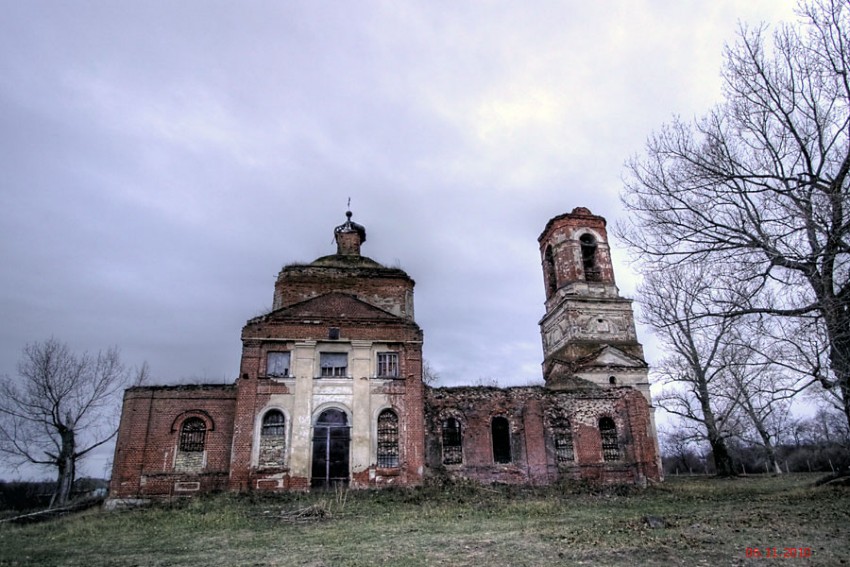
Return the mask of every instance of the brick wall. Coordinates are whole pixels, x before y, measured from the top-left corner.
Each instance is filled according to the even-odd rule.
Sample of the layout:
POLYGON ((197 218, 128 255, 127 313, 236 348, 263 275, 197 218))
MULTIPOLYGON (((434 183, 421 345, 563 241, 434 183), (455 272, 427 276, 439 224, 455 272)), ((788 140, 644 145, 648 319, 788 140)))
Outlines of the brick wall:
POLYGON ((355 294, 364 301, 394 314, 410 320, 414 319, 413 308, 413 281, 403 270, 383 267, 365 257, 350 257, 359 262, 373 262, 371 266, 316 266, 312 265, 287 267, 282 270, 276 283, 273 305, 275 310, 293 305, 312 298, 340 291, 355 294))
POLYGON ((547 484, 563 479, 582 479, 604 483, 641 483, 659 478, 655 460, 654 444, 647 434, 650 408, 640 393, 630 388, 619 388, 586 392, 554 392, 541 387, 506 388, 459 387, 455 388, 429 388, 426 395, 426 462, 428 475, 472 479, 484 482, 547 484), (545 413, 556 408, 570 419, 575 458, 571 463, 557 463, 553 434, 548 428, 545 413), (461 422, 463 433, 463 465, 442 465, 442 423, 448 417, 453 417, 461 422), (494 416, 505 416, 510 422, 511 463, 504 464, 494 463, 491 423, 494 416), (621 458, 613 462, 603 462, 598 420, 606 416, 614 419, 618 430, 621 458))
POLYGON ((128 389, 125 393, 121 420, 116 443, 112 481, 110 487, 110 498, 160 497, 221 489, 225 487, 229 470, 236 395, 235 388, 229 385, 186 385, 167 387, 140 387, 128 389), (176 471, 175 463, 182 420, 188 417, 200 417, 207 425, 200 470, 188 472, 176 471))

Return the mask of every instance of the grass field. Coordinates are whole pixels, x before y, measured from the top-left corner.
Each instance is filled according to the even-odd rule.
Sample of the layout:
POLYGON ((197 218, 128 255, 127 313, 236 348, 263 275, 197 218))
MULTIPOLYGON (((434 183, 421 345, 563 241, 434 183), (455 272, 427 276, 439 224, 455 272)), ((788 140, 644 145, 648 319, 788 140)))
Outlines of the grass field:
POLYGON ((815 565, 850 565, 850 487, 813 486, 817 476, 794 474, 780 477, 744 477, 728 480, 694 477, 675 477, 649 489, 595 491, 584 488, 520 488, 468 485, 397 490, 254 496, 222 495, 127 511, 92 510, 62 519, 31 525, 0 525, 0 565, 79 566, 245 566, 510 565, 729 565, 752 564, 815 565), (782 558, 788 549, 810 548, 811 557, 782 558), (779 558, 746 558, 748 548, 758 548, 762 555, 777 554, 779 558), (663 527, 649 528, 645 516, 663 518, 663 527))

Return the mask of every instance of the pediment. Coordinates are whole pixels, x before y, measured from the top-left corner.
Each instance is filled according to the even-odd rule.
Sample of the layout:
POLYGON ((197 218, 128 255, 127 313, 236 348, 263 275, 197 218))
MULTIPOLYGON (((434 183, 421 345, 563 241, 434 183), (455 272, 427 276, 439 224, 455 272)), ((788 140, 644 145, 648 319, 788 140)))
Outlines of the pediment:
POLYGON ((398 320, 402 318, 376 307, 349 294, 334 292, 308 299, 272 312, 266 317, 270 320, 297 318, 301 319, 316 318, 326 319, 330 318, 382 320, 398 320))
POLYGON ((598 351, 578 361, 576 365, 582 368, 593 367, 643 368, 647 367, 646 361, 622 351, 610 345, 606 345, 598 351))

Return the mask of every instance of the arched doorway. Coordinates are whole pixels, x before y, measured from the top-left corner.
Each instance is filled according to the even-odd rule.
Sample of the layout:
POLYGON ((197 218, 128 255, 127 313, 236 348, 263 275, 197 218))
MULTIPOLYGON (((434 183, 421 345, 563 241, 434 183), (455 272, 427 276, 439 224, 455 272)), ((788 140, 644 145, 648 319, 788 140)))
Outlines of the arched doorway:
POLYGON ((321 413, 314 426, 313 433, 313 449, 311 483, 312 488, 322 488, 342 484, 349 484, 349 461, 350 429, 347 416, 343 411, 336 409, 327 409, 321 413))

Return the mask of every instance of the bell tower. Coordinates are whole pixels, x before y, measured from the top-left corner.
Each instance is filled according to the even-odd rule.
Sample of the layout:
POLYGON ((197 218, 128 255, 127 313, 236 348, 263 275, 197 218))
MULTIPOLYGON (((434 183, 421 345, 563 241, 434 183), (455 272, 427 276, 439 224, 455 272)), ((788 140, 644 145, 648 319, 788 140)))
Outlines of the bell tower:
POLYGON ((538 238, 546 293, 545 314, 540 323, 544 354, 543 373, 547 386, 554 389, 604 388, 630 386, 640 390, 651 404, 648 379, 648 367, 644 359, 643 348, 637 339, 631 300, 620 296, 615 280, 606 227, 606 220, 583 207, 577 207, 571 212, 552 218, 538 238))

